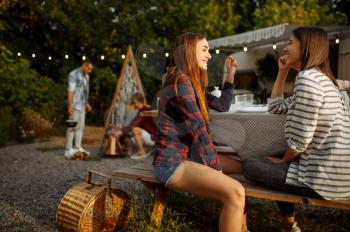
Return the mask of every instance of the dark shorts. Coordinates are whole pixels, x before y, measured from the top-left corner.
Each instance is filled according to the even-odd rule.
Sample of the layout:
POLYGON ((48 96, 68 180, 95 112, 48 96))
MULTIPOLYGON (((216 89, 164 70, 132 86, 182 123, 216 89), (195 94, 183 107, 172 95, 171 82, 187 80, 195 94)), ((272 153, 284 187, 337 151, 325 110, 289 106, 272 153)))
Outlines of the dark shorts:
POLYGON ((169 166, 153 166, 153 173, 156 178, 158 181, 166 186, 168 185, 169 181, 178 167, 181 165, 183 165, 182 163, 178 163, 173 165, 168 167, 169 166))

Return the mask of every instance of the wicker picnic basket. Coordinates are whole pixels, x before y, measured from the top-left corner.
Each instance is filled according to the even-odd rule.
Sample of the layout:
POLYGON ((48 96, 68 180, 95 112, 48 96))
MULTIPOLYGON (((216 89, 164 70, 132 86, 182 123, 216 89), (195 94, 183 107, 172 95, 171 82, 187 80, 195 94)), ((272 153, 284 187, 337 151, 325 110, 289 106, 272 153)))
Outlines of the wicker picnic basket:
POLYGON ((119 189, 115 189, 111 188, 111 178, 103 174, 93 171, 89 171, 85 182, 79 183, 72 187, 63 197, 59 204, 56 215, 56 223, 60 226, 63 231, 69 231, 90 232, 113 231, 117 229, 123 228, 133 215, 132 205, 129 196, 123 191, 119 189), (98 184, 92 183, 91 179, 92 173, 106 178, 106 182, 102 184, 98 184))

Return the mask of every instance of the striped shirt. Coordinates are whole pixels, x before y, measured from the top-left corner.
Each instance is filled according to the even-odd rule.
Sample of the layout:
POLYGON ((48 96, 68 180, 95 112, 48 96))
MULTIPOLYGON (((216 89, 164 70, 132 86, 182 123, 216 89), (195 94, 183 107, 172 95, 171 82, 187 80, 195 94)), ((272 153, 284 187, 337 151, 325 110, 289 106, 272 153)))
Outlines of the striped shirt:
POLYGON ((299 73, 296 79, 293 95, 285 100, 283 97, 276 97, 269 100, 269 112, 277 114, 286 114, 287 118, 285 129, 285 134, 289 147, 301 152, 299 159, 293 160, 289 167, 286 180, 286 184, 297 186, 307 186, 311 188, 324 198, 330 200, 342 199, 340 200, 350 199, 350 114, 345 105, 344 101, 337 88, 328 77, 316 69, 309 69, 299 73))

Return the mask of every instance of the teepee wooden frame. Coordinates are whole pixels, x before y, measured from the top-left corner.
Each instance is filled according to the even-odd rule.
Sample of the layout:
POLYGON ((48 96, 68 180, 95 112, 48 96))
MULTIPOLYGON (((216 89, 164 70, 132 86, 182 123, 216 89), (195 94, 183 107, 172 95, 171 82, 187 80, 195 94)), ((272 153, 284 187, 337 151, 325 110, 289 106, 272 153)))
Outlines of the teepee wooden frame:
MULTIPOLYGON (((125 112, 124 116, 125 118, 129 110, 128 106, 130 102, 132 94, 136 92, 140 92, 145 96, 143 88, 131 46, 129 46, 127 52, 121 71, 114 94, 112 100, 111 104, 107 112, 107 116, 105 120, 105 132, 102 144, 101 143, 100 154, 117 155, 115 150, 122 151, 122 145, 116 140, 112 137, 109 137, 107 134, 111 124, 116 123, 111 120, 112 115, 117 111, 114 110, 125 112), (125 109, 118 109, 117 105, 121 105, 120 106, 125 109), (118 104, 118 101, 124 101, 120 104, 118 104)), ((119 125, 120 127, 125 125, 119 125)), ((146 97, 144 100, 146 101, 146 97)), ((122 122, 125 123, 125 121, 122 122)))
MULTIPOLYGON (((132 69, 132 73, 135 79, 137 92, 138 92, 142 93, 145 97, 144 91, 135 60, 131 46, 129 46, 127 52, 118 81, 112 100, 111 104, 108 111, 105 123, 105 128, 107 128, 110 120, 112 109, 118 102, 119 100, 119 94, 123 84, 128 67, 130 65, 132 69)), ((146 103, 146 98, 145 101, 146 103)))

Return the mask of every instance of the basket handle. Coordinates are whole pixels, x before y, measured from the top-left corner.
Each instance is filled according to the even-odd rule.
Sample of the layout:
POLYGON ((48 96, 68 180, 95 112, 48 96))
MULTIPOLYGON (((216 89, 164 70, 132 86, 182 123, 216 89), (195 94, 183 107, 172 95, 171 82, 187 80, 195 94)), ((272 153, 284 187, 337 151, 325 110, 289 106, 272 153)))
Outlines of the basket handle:
POLYGON ((106 180, 102 185, 108 186, 107 187, 109 190, 111 187, 111 177, 99 172, 91 170, 89 170, 86 178, 86 182, 90 184, 98 185, 100 184, 96 184, 92 183, 92 174, 100 176, 106 178, 106 180))

